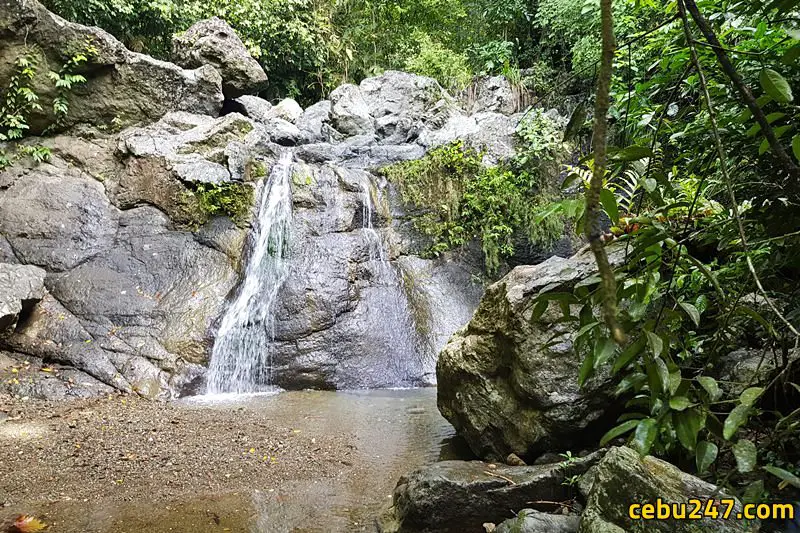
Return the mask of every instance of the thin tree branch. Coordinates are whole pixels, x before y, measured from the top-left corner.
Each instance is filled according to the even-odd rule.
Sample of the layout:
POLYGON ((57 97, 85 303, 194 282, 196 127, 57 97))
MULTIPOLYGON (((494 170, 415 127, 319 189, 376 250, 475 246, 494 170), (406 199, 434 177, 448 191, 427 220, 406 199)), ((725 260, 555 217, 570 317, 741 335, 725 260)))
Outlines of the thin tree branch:
POLYGON ((708 109, 715 145, 723 178, 731 203, 731 209, 737 225, 747 265, 759 291, 775 314, 796 337, 800 338, 800 333, 787 319, 780 311, 766 292, 754 267, 749 251, 748 243, 743 223, 741 219, 735 194, 728 170, 727 159, 727 154, 720 137, 717 119, 715 110, 708 87, 706 78, 695 47, 686 13, 686 9, 692 0, 678 0, 678 7, 683 23, 684 31, 689 47, 692 60, 696 67, 705 102, 708 109))
MULTIPOLYGON (((777 138, 763 111, 758 104, 753 94, 731 62, 724 48, 706 19, 700 12, 694 0, 684 0, 685 11, 687 9, 713 50, 723 70, 738 92, 742 100, 751 112, 761 129, 781 167, 786 171, 789 176, 800 179, 800 170, 794 163, 777 138)), ((689 42, 690 48, 693 43, 689 42)))
POLYGON ((620 344, 625 343, 625 335, 617 321, 617 306, 616 281, 605 249, 601 219, 600 197, 606 172, 607 156, 608 113, 610 105, 610 88, 613 69, 613 63, 616 45, 613 25, 612 0, 601 0, 602 50, 595 106, 594 129, 593 136, 594 158, 593 173, 586 196, 586 219, 585 230, 588 241, 597 263, 603 289, 603 312, 606 323, 615 341, 620 344))

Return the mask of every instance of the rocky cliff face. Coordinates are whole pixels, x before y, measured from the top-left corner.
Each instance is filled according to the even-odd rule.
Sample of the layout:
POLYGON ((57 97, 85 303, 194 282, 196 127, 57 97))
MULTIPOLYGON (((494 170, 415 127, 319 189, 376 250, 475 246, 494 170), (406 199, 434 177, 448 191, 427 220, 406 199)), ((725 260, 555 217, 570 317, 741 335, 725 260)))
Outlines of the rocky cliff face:
POLYGON ((0 334, 0 368, 14 368, 16 374, 2 383, 17 395, 54 397, 97 394, 116 389, 151 396, 170 396, 201 382, 221 316, 238 285, 260 184, 281 152, 290 150, 294 153, 291 273, 280 293, 276 316, 274 375, 279 386, 340 388, 415 385, 434 381, 435 355, 452 333, 470 318, 483 288, 471 281, 483 260, 479 257, 430 261, 414 256, 420 245, 389 184, 376 176, 374 170, 389 163, 422 157, 427 150, 460 138, 487 151, 488 161, 511 155, 518 118, 478 108, 469 116, 434 80, 395 71, 335 90, 329 99, 304 110, 291 99, 274 106, 252 95, 266 80, 242 54, 239 44, 216 20, 195 29, 196 37, 175 43, 188 70, 129 51, 105 32, 63 21, 33 0, 0 0, 0 86, 7 82, 16 56, 32 52, 43 64, 35 84, 44 108, 33 120, 34 133, 51 125, 53 90, 43 76, 48 69, 57 71, 71 45, 90 45, 93 51, 82 70, 88 82, 69 95, 69 113, 58 136, 32 140, 51 148, 51 161, 39 165, 22 159, 0 173, 0 260, 6 272, 20 264, 37 268, 25 274, 44 281, 27 296, 1 287, 3 328, 0 334), (208 206, 201 191, 235 191, 246 209, 235 221, 208 206))

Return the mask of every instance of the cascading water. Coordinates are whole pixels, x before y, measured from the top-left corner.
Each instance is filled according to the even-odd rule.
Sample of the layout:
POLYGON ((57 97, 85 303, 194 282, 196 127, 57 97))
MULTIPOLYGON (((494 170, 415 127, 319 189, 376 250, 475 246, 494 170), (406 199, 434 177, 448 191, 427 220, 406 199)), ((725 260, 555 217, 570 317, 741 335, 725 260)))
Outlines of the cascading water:
POLYGON ((376 339, 382 347, 386 361, 395 368, 396 375, 415 374, 405 370, 408 365, 417 365, 416 357, 419 353, 415 329, 407 294, 401 277, 390 261, 379 232, 374 229, 372 220, 374 212, 370 180, 366 178, 362 184, 363 198, 362 227, 368 247, 370 269, 374 277, 371 285, 380 290, 380 296, 372 300, 372 307, 368 315, 368 325, 372 331, 378 334, 382 338, 376 339))
POLYGON ((272 381, 271 342, 274 337, 274 321, 272 308, 281 287, 289 274, 288 253, 288 240, 292 217, 291 175, 292 169, 292 152, 285 152, 273 167, 266 184, 262 187, 258 219, 254 229, 252 250, 246 268, 244 281, 235 300, 224 315, 213 350, 207 380, 207 394, 268 392, 272 381))

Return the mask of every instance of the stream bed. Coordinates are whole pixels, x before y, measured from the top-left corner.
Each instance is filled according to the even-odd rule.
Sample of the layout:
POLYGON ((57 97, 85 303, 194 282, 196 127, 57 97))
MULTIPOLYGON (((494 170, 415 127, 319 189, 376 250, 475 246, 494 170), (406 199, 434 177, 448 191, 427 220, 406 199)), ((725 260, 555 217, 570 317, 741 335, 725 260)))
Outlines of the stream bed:
POLYGON ((0 467, 4 473, 0 485, 0 517, 7 522, 22 513, 36 514, 50 525, 49 532, 81 533, 240 532, 255 533, 375 531, 375 520, 390 504, 392 491, 401 474, 435 461, 466 456, 450 425, 437 413, 435 388, 354 392, 300 391, 269 395, 197 397, 166 404, 114 398, 85 405, 60 404, 50 416, 41 416, 43 406, 35 406, 0 423, 0 467))

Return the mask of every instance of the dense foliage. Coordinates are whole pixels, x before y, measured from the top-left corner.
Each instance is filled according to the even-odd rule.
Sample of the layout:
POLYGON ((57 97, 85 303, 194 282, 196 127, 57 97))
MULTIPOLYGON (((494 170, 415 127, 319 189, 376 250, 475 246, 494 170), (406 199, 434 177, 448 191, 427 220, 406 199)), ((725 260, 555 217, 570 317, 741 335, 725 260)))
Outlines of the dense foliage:
POLYGON ((45 5, 68 19, 102 27, 118 37, 130 48, 169 58, 171 37, 203 18, 218 15, 234 27, 254 56, 260 60, 272 81, 268 96, 294 96, 305 102, 314 101, 345 81, 356 81, 387 69, 408 69, 421 74, 434 76, 451 89, 462 89, 474 73, 496 74, 511 68, 532 66, 536 58, 531 22, 536 2, 524 0, 505 1, 489 0, 245 0, 234 2, 227 0, 44 0, 45 5))
MULTIPOLYGON (((609 167, 600 199, 621 260, 616 272, 619 321, 628 339, 617 347, 597 307, 603 297, 598 277, 580 284, 573 293, 544 294, 534 313, 541 313, 555 300, 578 329, 575 344, 583 358, 581 383, 597 372, 611 372, 619 381, 618 394, 627 401, 627 411, 602 443, 624 436, 643 453, 654 453, 690 464, 736 490, 749 501, 761 501, 766 489, 800 488, 800 399, 799 371, 790 362, 798 350, 800 306, 796 280, 800 274, 797 163, 800 158, 800 137, 797 130, 798 111, 792 90, 800 81, 800 46, 795 1, 760 4, 716 0, 703 2, 699 8, 690 0, 664 5, 642 1, 643 20, 652 20, 654 31, 625 35, 617 28, 619 42, 631 42, 617 50, 610 116, 615 118, 609 167), (720 362, 735 350, 750 350, 760 361, 751 379, 738 383, 719 373, 720 362), (774 483, 764 484, 764 472, 774 475, 774 483)), ((539 216, 565 215, 573 217, 580 232, 587 223, 583 200, 567 198, 545 208, 539 216)), ((594 162, 590 156, 571 170, 566 186, 588 182, 594 162)))
POLYGON ((510 161, 495 165, 484 165, 482 154, 467 146, 461 141, 430 151, 423 159, 398 163, 381 170, 396 185, 404 202, 412 208, 415 227, 433 240, 426 253, 433 256, 476 240, 482 245, 487 273, 496 274, 503 260, 515 254, 515 244, 521 236, 525 242, 542 247, 548 247, 563 234, 564 221, 557 217, 536 218, 538 207, 543 207, 551 198, 554 175, 558 169, 554 163, 568 152, 558 125, 540 111, 535 111, 521 124, 519 135, 526 148, 510 161))

